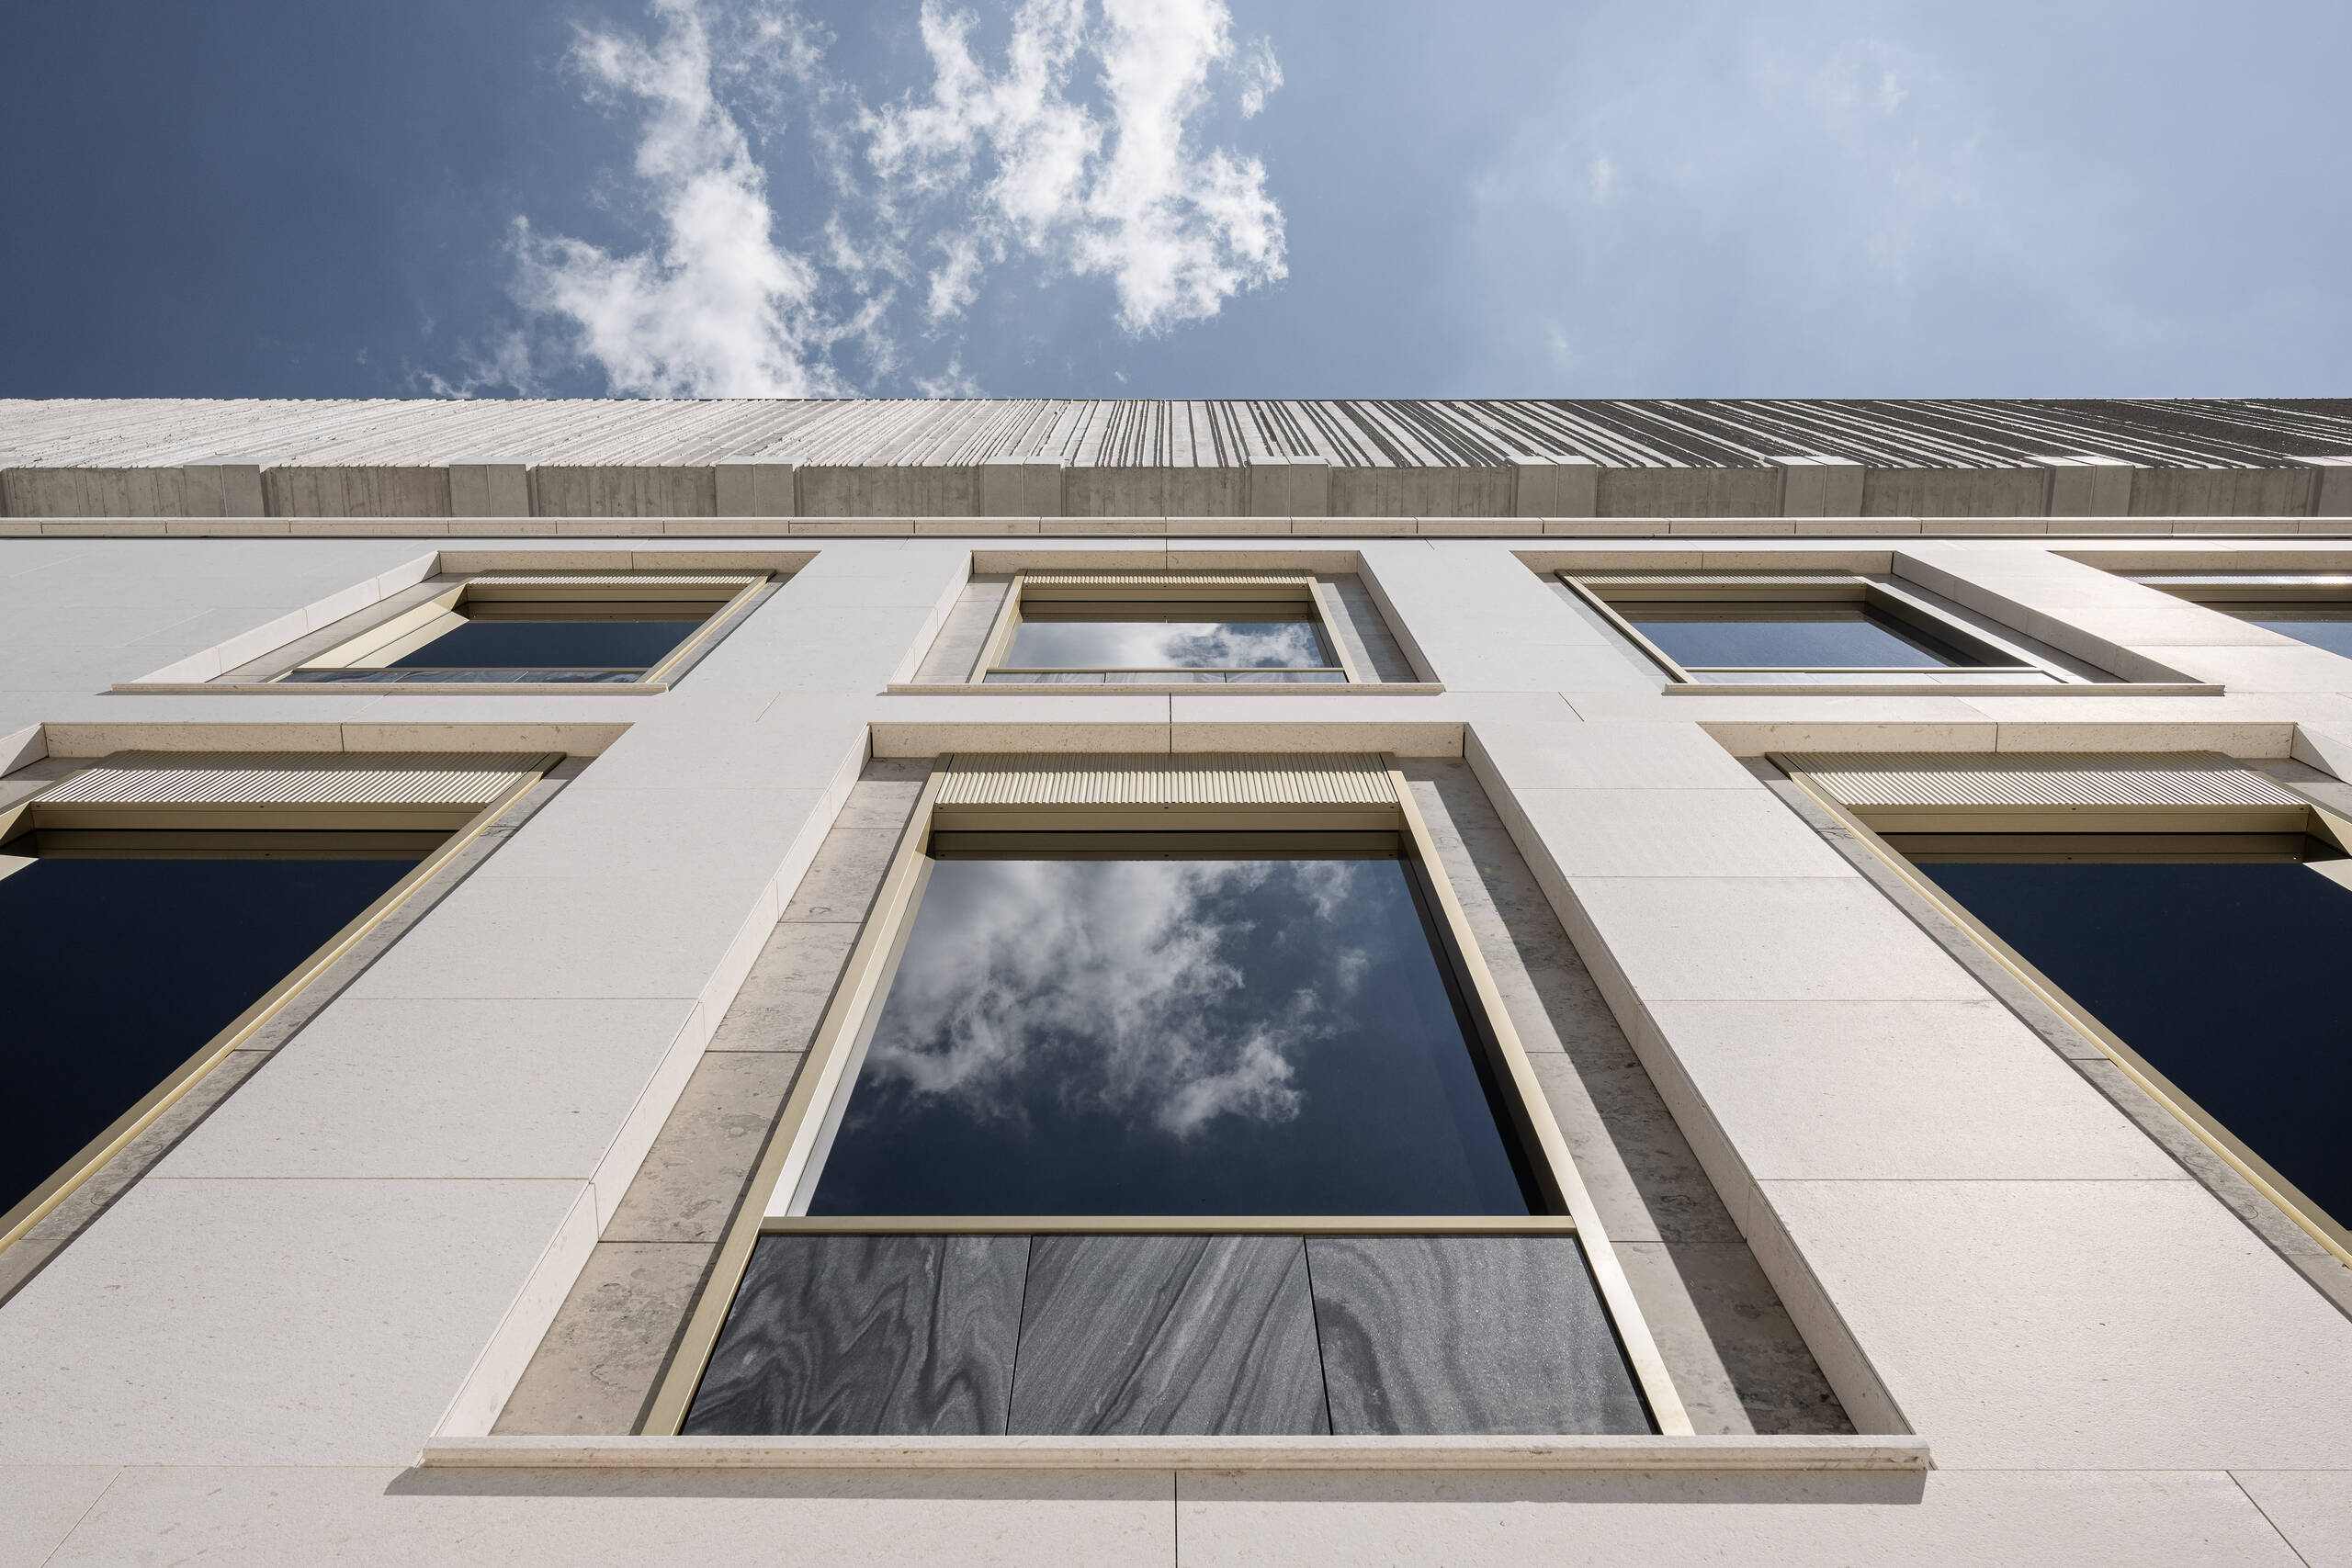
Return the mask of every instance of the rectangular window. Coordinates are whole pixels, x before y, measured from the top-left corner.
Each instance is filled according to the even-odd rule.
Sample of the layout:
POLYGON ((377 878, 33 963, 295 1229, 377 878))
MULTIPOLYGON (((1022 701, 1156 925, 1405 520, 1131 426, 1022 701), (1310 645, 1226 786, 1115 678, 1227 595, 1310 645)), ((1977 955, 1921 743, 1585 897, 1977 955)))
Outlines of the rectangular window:
POLYGON ((2352 944, 2352 859, 2345 851, 2348 825, 2259 774, 2220 759, 2033 757, 1992 759, 1787 758, 1785 764, 1811 789, 1849 812, 1884 853, 2323 1241, 2342 1249, 2352 1238, 2352 1159, 2341 1130, 2352 1100, 2352 1055, 2342 1048, 2340 976, 2352 944))
POLYGON ((2352 574, 2319 572, 2257 572, 2215 573, 2136 573, 2133 580, 2232 615, 2251 624, 2336 654, 2352 658, 2352 574))
POLYGON ((1305 575, 1250 576, 1025 573, 1016 577, 981 663, 981 682, 992 684, 1342 684, 1357 678, 1328 623, 1314 578, 1305 575))
POLYGON ((646 1429, 706 1434, 1689 1430, 1406 794, 1377 759, 959 760, 934 774, 646 1429))
POLYGON ((126 754, 85 771, 0 817, 0 951, 8 953, 14 1113, 0 1145, 0 1243, 20 1234, 288 998, 294 987, 413 886, 466 834, 537 778, 546 760, 492 757, 379 759, 372 768, 352 768, 339 756, 316 762, 126 754))
POLYGON ((1698 684, 2041 684, 2081 680, 2079 676, 2009 640, 1962 623, 1893 580, 1843 572, 1724 573, 1561 572, 1561 581, 1677 682, 1698 684))
POLYGON ((741 614, 768 580, 764 573, 603 574, 499 572, 481 574, 279 675, 281 682, 409 686, 452 684, 639 684, 660 682, 741 614))
POLYGON ((1497 1111, 1459 993, 1434 948, 1428 901, 1395 841, 1322 845, 1311 835, 1234 835, 1211 847, 1185 847, 1181 836, 1102 835, 1084 850, 1058 846, 1059 836, 941 835, 902 955, 837 1127, 800 1209, 816 1215, 1533 1214, 1544 1202, 1497 1111))

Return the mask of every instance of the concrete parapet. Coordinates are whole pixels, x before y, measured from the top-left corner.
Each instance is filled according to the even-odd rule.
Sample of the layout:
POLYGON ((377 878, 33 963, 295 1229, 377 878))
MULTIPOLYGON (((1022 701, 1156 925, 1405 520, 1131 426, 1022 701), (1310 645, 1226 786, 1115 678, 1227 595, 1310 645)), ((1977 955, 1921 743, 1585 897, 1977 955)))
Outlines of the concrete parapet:
POLYGON ((1063 463, 1060 459, 1025 457, 1001 457, 984 460, 979 466, 978 515, 994 517, 1025 516, 1030 517, 1064 515, 1063 463))
POLYGON ((1570 518, 1596 516, 1599 466, 1590 459, 1578 457, 1552 457, 1520 455, 1506 459, 1511 478, 1511 516, 1530 518, 1570 518))
POLYGON ((539 465, 531 471, 532 514, 542 516, 622 517, 711 516, 717 514, 713 469, 705 465, 539 465))
POLYGON ((720 517, 788 517, 798 515, 797 481, 798 464, 795 461, 756 457, 722 458, 713 466, 714 515, 720 517))
POLYGON ((2315 470, 2311 514, 2319 517, 2352 517, 2352 455, 2318 456, 2308 460, 2315 470))
POLYGON ((1861 514, 1864 491, 1864 468, 1860 463, 1845 458, 1816 456, 1787 456, 1768 460, 1783 470, 1781 514, 1789 517, 1849 517, 1861 514))
POLYGON ((1446 466, 1431 467, 1362 466, 1331 468, 1327 516, 1411 517, 1424 515, 1456 517, 1496 517, 1511 515, 1512 489, 1510 470, 1498 467, 1446 466))
POLYGON ((1095 518, 1242 515, 1246 512, 1247 469, 1212 466, 1072 466, 1065 473, 1064 516, 1095 518))
POLYGON ((1862 477, 1861 515, 1894 517, 1970 517, 2009 518, 2044 515, 2050 479, 2046 470, 2032 466, 2007 468, 1868 468, 1862 477))
POLYGON ((252 463, 74 468, 0 459, 0 516, 38 520, 383 519, 498 518, 589 521, 801 518, 1248 519, 1637 520, 1796 525, 1925 519, 2008 525, 2029 519, 2102 519, 2120 528, 2142 520, 2352 519, 2352 453, 2252 467, 2138 467, 2120 459, 2056 454, 2006 468, 1882 468, 1808 454, 1772 457, 1750 468, 1609 466, 1580 458, 1519 455, 1492 465, 1338 466, 1322 457, 1269 457, 1237 464, 1083 466, 1023 456, 968 464, 803 465, 789 459, 734 458, 709 464, 534 465, 517 458, 469 458, 442 465, 252 463))
POLYGON ((2089 455, 2052 455, 2031 459, 2049 473, 2047 514, 2055 517, 2119 517, 2132 514, 2135 466, 2123 459, 2089 455))
POLYGON ((803 465, 799 470, 800 515, 815 517, 937 517, 971 516, 979 513, 979 478, 977 465, 803 465))
POLYGON ((1271 456, 1251 457, 1247 462, 1247 515, 1256 517, 1327 516, 1331 514, 1331 465, 1327 457, 1271 456))
POLYGON ((1782 470, 1775 467, 1741 468, 1604 466, 1598 471, 1597 515, 1606 517, 1758 518, 1781 515, 1782 470))
POLYGON ((451 461, 447 466, 451 515, 461 517, 529 517, 532 513, 529 463, 506 457, 451 461))
POLYGON ((352 465, 279 465, 262 470, 261 484, 266 515, 283 517, 356 518, 447 517, 451 515, 449 471, 444 467, 352 465))
POLYGON ((194 517, 260 517, 266 515, 260 467, 256 464, 220 463, 183 465, 186 514, 194 517))

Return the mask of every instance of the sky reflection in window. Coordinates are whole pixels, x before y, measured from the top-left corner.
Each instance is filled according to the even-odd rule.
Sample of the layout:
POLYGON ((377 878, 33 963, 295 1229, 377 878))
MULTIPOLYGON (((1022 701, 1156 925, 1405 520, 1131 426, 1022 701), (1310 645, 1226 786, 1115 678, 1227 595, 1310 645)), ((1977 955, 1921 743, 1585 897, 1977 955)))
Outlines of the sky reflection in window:
POLYGON ((818 1214, 1527 1214, 1532 1209, 1404 865, 1396 858, 1250 860, 948 859, 937 863, 808 1212, 818 1214))
POLYGON ((2352 604, 2335 604, 2306 606, 2257 606, 2238 613, 2252 624, 2339 655, 2352 657, 2352 604))
POLYGON ((1733 667, 1834 668, 1919 667, 1976 664, 1979 659, 1856 604, 1820 603, 1795 604, 1678 605, 1632 603, 1617 606, 1627 621, 1684 668, 1733 667))
POLYGON ((1003 663, 1008 667, 1059 669, 1279 668, 1325 667, 1334 663, 1314 622, 1294 618, 1200 620, 1023 620, 1003 663))
POLYGON ((501 667, 645 668, 658 662, 701 624, 700 618, 653 620, 471 620, 391 662, 393 668, 501 667))

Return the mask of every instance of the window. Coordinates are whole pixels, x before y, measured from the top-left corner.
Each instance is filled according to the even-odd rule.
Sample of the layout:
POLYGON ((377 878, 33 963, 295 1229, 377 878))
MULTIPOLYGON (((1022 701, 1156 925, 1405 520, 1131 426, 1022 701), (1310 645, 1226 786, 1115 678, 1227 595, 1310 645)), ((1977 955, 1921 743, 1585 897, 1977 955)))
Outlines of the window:
POLYGON ((935 773, 646 1429, 693 1434, 1507 1431, 1688 1431, 1679 1404, 1434 862, 1409 799, 1377 759, 1089 758, 1081 765, 967 756, 935 773))
POLYGON ((1139 684, 1146 685, 1345 683, 1357 679, 1326 614, 1315 578, 1306 575, 1023 573, 1016 577, 981 660, 981 682, 991 684, 1139 684))
POLYGON ((1894 579, 1843 572, 1724 573, 1562 572, 1565 585, 1676 682, 1691 684, 1783 685, 2043 684, 2081 681, 2085 677, 1992 632, 1965 625, 1894 579))
POLYGON ((13 1106, 0 1152, 0 1244, 17 1236, 291 997, 293 991, 535 780, 548 759, 502 757, 268 758, 126 753, 84 771, 0 816, 0 950, 9 954, 13 1106))
POLYGON ((2132 580, 2223 612, 2251 624, 2339 655, 2352 658, 2352 574, 2311 572, 2183 573, 2137 573, 2132 580))
POLYGON ((281 683, 416 686, 500 684, 647 684, 661 682, 740 616, 768 581, 766 573, 603 574, 498 572, 477 575, 281 674, 281 683))
POLYGON ((1928 892, 2314 1235, 2341 1252, 2352 1240, 2352 1163, 2341 1130, 2352 1099, 2352 1055, 2344 1051, 2340 976, 2352 942, 2352 857, 2346 854, 2347 825, 2262 775, 2217 757, 1787 758, 1782 761, 1818 798, 1826 795, 1928 892))

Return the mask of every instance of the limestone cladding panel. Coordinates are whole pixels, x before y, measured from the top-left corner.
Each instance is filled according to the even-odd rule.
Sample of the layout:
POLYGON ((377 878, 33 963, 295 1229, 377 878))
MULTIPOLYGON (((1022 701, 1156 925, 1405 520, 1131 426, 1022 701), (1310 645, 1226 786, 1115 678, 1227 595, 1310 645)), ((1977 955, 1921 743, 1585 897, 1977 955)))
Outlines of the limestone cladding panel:
MULTIPOLYGON (((531 549, 529 537, 0 539, 0 729, 11 767, 128 747, 424 746, 595 726, 605 753, 216 1113, 0 1308, 0 1556, 110 1563, 159 1552, 311 1562, 359 1540, 380 1561, 772 1559, 780 1540, 813 1555, 969 1562, 1447 1560, 2293 1562, 2343 1550, 2352 1325, 2200 1186, 2166 1170, 2107 1109, 2043 1069, 1974 980, 1862 879, 1823 863, 1770 815, 1731 754, 1773 750, 2209 750, 2352 767, 2352 705, 2332 666, 2229 664, 2226 697, 1667 697, 1637 682, 1499 541, 1351 540, 1397 620, 1451 690, 1432 698, 891 698, 965 587, 977 538, 836 538, 670 695, 417 698, 388 724, 382 696, 122 696, 105 689, 346 594, 435 548, 531 549), (499 1482, 404 1469, 580 1205, 608 1224, 622 1187, 690 1080, 701 1043, 758 954, 868 750, 1371 750, 1446 745, 1467 759, 1688 1146, 1857 1418, 1907 1420, 1939 1463, 1926 1477, 1185 1475, 607 1474, 499 1482), (1419 704, 1373 737, 1353 704, 1419 704)), ((2211 614, 2052 552, 2052 539, 1905 544, 1975 590, 2165 660, 2298 652, 2216 628, 2211 614)), ((1695 1273, 1712 1240, 1675 1241, 1663 1224, 1626 1265, 1695 1273)), ((1754 570, 1755 539, 1673 545, 1734 558, 1754 570)), ((2222 545, 2134 540, 2135 559, 2222 545)), ((572 540, 548 562, 583 570, 602 558, 572 540)), ((1106 504, 1071 470, 1071 511, 1106 504)), ((1873 468, 1863 508, 1889 500, 1873 468)), ((1557 978, 1527 962, 1531 995, 1557 978)))

